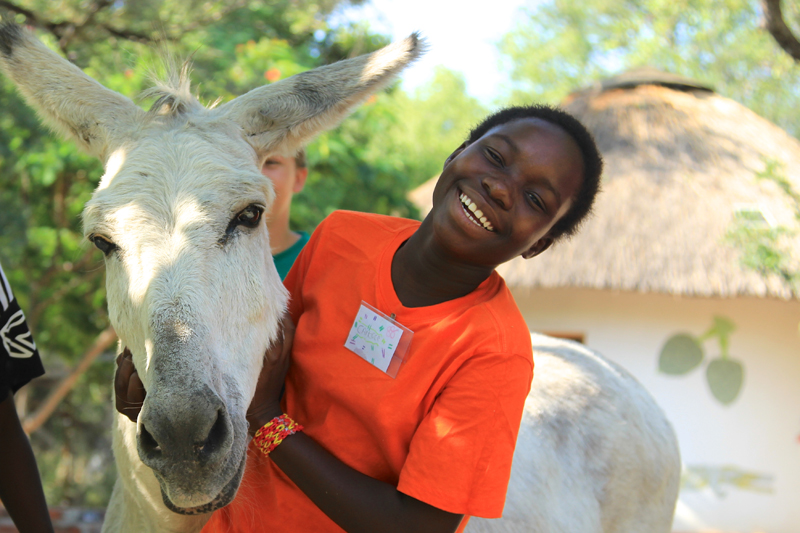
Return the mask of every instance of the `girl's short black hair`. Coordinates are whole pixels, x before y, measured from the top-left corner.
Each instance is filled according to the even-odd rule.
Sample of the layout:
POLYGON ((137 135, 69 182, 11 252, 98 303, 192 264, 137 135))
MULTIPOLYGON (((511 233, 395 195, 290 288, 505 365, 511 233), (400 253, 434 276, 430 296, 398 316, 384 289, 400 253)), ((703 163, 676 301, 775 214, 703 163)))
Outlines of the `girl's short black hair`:
POLYGON ((487 117, 470 132, 466 143, 473 143, 493 128, 518 119, 537 118, 558 126, 574 139, 582 154, 584 166, 583 183, 575 198, 575 202, 567 213, 554 225, 549 234, 555 241, 573 235, 591 211, 594 200, 600 188, 600 178, 602 173, 603 161, 592 135, 580 121, 562 109, 545 105, 533 105, 529 106, 516 106, 503 109, 487 117))

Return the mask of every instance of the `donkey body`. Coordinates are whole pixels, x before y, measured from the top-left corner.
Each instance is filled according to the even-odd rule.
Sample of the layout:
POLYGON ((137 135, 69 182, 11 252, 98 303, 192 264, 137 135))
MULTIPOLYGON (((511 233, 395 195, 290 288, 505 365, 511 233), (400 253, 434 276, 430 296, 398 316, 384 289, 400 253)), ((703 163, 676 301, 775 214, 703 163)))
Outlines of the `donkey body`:
POLYGON ((104 531, 198 531, 207 520, 210 512, 232 501, 242 477, 248 440, 245 413, 254 391, 265 351, 275 337, 288 297, 271 259, 268 233, 262 219, 274 196, 271 182, 259 170, 270 153, 291 155, 315 134, 335 125, 373 92, 385 86, 406 65, 420 55, 422 44, 416 35, 374 53, 309 71, 252 91, 217 108, 207 109, 192 96, 184 76, 154 91, 158 102, 146 113, 127 98, 104 87, 39 42, 32 34, 16 25, 0 26, 0 68, 47 124, 104 163, 105 174, 83 212, 85 234, 105 255, 109 317, 123 345, 128 347, 148 393, 136 425, 119 414, 114 423, 113 446, 119 473, 104 525, 104 531))
POLYGON ((575 342, 532 334, 536 376, 526 403, 516 447, 503 518, 498 520, 470 519, 466 533, 670 533, 678 493, 681 467, 677 438, 664 413, 641 384, 626 371, 597 353, 575 342))

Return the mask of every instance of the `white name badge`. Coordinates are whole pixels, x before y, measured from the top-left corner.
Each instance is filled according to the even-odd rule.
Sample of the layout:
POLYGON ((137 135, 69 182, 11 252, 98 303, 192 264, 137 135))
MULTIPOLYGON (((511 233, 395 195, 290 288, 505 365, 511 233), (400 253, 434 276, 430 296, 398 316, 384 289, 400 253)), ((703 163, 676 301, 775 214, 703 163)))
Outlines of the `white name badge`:
POLYGON ((368 304, 362 301, 344 346, 363 359, 384 372, 391 377, 395 378, 406 355, 413 336, 413 332, 368 304))

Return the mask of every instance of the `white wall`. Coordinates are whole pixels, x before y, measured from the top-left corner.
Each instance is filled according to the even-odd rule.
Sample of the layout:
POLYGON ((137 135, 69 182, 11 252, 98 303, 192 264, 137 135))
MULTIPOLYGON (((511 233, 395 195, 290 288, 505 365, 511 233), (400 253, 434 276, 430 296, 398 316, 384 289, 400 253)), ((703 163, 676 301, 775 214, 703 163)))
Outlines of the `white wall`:
POLYGON ((675 427, 679 439, 684 466, 712 466, 712 474, 725 465, 735 468, 715 484, 724 497, 708 487, 682 490, 674 527, 675 531, 718 531, 748 533, 797 533, 800 529, 800 315, 800 303, 752 298, 723 299, 685 298, 663 295, 577 289, 534 290, 516 289, 514 295, 531 331, 570 331, 584 334, 586 344, 627 368, 652 393, 675 427), (721 405, 711 394, 705 379, 705 365, 719 354, 718 342, 710 340, 702 344, 706 358, 701 366, 685 376, 668 376, 658 372, 658 356, 665 341, 675 333, 684 332, 699 336, 709 328, 715 315, 724 315, 738 327, 730 337, 730 356, 745 365, 744 384, 739 396, 730 406, 721 405), (738 471, 772 476, 759 484, 771 489, 771 493, 755 492, 753 480, 737 475, 738 471))

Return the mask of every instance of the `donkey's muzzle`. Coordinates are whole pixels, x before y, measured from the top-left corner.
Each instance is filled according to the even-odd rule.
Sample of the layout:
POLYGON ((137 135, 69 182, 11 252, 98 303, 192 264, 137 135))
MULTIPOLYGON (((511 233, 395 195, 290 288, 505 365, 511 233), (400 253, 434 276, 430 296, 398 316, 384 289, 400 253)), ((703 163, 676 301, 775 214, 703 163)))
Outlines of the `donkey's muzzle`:
POLYGON ((141 424, 137 439, 138 452, 143 462, 167 480, 200 475, 205 471, 218 469, 227 459, 232 447, 234 434, 229 415, 222 399, 205 386, 201 391, 181 395, 169 393, 160 398, 148 395, 140 420, 141 424))

